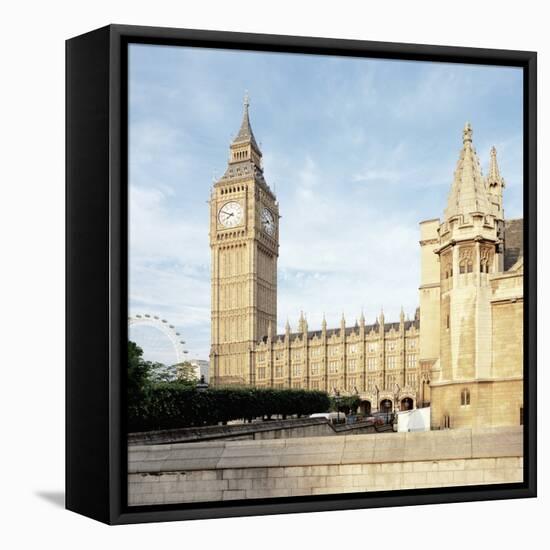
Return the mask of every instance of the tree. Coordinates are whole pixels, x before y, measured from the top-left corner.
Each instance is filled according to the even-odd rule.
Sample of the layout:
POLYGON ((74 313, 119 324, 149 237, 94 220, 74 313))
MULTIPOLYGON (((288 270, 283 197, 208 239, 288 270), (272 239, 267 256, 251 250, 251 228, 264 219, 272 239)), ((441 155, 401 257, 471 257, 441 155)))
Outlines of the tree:
POLYGON ((128 361, 127 384, 127 388, 128 408, 132 410, 142 405, 146 398, 147 393, 151 385, 151 372, 152 364, 143 359, 143 350, 134 342, 128 340, 128 361))
POLYGON ((187 384, 193 384, 197 382, 196 377, 195 368, 189 361, 185 361, 175 365, 176 369, 176 378, 177 382, 187 384))

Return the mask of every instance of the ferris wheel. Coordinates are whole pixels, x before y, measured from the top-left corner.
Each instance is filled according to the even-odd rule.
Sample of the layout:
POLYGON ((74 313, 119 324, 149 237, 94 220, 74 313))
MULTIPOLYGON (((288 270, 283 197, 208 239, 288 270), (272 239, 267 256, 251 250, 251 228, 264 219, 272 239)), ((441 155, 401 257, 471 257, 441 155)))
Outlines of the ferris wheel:
POLYGON ((175 326, 171 324, 166 320, 156 315, 146 314, 135 314, 128 317, 128 326, 129 330, 133 327, 151 327, 156 330, 152 332, 160 337, 147 337, 145 345, 143 345, 145 354, 149 351, 154 352, 164 351, 164 355, 167 355, 167 351, 171 351, 169 357, 176 357, 172 364, 179 364, 185 362, 185 356, 188 352, 184 347, 185 342, 182 338, 181 334, 177 332, 175 326), (166 351, 166 347, 172 348, 166 351))

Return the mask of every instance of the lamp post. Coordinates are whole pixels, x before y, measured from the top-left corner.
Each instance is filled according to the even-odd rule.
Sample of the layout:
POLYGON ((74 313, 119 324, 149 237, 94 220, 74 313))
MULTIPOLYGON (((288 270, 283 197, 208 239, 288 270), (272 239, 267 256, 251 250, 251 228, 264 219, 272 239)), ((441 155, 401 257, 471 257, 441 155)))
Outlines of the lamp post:
POLYGON ((399 383, 398 385, 396 382, 394 390, 394 413, 397 412, 397 401, 400 389, 399 383))
POLYGON ((336 405, 337 413, 337 423, 339 423, 339 402, 341 401, 341 397, 339 392, 335 387, 334 390, 334 400, 336 405))
POLYGON ((205 378, 204 375, 201 375, 200 381, 196 384, 196 387, 197 391, 201 392, 205 392, 208 389, 209 385, 209 384, 205 382, 205 378))

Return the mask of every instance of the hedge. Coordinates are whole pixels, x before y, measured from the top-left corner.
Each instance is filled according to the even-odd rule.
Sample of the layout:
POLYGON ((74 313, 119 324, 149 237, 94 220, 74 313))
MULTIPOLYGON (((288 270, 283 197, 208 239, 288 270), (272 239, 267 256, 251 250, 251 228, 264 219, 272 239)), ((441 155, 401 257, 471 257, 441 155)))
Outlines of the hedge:
POLYGON ((284 389, 236 388, 211 388, 200 393, 196 388, 175 383, 154 384, 149 388, 140 404, 129 411, 128 426, 130 432, 164 429, 170 429, 206 425, 214 425, 220 422, 276 415, 305 415, 327 411, 331 405, 327 393, 319 391, 284 389))

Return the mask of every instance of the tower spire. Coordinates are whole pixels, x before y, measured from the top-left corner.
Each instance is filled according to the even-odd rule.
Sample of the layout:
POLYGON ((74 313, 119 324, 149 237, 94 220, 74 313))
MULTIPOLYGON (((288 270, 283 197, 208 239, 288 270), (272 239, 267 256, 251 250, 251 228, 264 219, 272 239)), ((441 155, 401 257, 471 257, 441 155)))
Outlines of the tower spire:
POLYGON ((501 176, 497 160, 497 152, 495 147, 493 146, 490 152, 490 156, 489 171, 486 180, 486 186, 490 201, 495 210, 495 214, 498 218, 503 219, 502 202, 503 189, 505 185, 504 179, 501 176))
POLYGON ((448 219, 454 216, 461 215, 467 215, 475 212, 490 213, 491 210, 485 183, 482 176, 478 158, 472 141, 473 131, 471 124, 467 122, 463 130, 463 145, 454 175, 454 179, 448 199, 447 207, 445 211, 445 218, 448 219))
POLYGON ((239 145, 250 144, 257 154, 261 156, 261 152, 253 133, 251 126, 249 115, 250 97, 247 90, 244 95, 243 106, 243 116, 240 128, 233 141, 233 145, 239 145))

